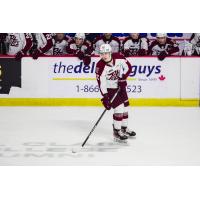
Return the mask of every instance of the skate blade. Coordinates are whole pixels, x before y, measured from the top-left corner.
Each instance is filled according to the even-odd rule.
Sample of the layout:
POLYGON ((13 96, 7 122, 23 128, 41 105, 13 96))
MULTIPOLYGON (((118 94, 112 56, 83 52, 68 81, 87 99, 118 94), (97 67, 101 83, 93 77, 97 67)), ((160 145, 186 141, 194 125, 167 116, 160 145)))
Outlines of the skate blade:
POLYGON ((136 134, 135 136, 125 135, 129 138, 127 139, 136 139, 136 134))
POLYGON ((117 138, 114 138, 114 142, 123 144, 127 144, 128 141, 126 140, 121 140, 117 138))

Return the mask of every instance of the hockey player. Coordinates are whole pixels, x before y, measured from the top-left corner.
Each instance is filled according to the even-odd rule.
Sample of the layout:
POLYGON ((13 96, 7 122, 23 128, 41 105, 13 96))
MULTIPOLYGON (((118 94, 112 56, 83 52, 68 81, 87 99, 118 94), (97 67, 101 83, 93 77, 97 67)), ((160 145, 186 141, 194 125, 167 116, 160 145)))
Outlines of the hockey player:
POLYGON ((189 56, 200 56, 200 33, 196 33, 192 34, 192 35, 190 39, 190 41, 185 41, 184 45, 184 49, 183 50, 182 55, 189 56))
POLYGON ((103 97, 101 100, 104 106, 107 110, 114 109, 113 120, 113 131, 114 139, 118 141, 125 141, 129 136, 131 137, 137 134, 133 131, 128 130, 128 109, 129 103, 127 94, 126 89, 127 84, 126 80, 129 75, 131 71, 131 65, 125 58, 122 54, 118 53, 112 53, 111 45, 107 44, 103 44, 100 48, 100 54, 101 60, 97 63, 96 68, 96 76, 97 80, 101 93, 103 97), (111 100, 119 88, 119 92, 111 104, 111 100))
POLYGON ((33 59, 38 59, 39 56, 46 55, 53 55, 53 49, 54 41, 51 33, 36 33, 35 35, 37 43, 37 49, 34 50, 32 54, 33 59))
POLYGON ((132 56, 139 56, 137 55, 142 56, 147 55, 148 47, 148 42, 147 38, 142 38, 139 33, 131 33, 129 37, 128 37, 123 41, 122 50, 123 48, 123 53, 125 57, 132 56))
POLYGON ((16 60, 20 60, 24 55, 27 55, 33 44, 32 41, 32 35, 28 33, 8 33, 7 35, 6 42, 8 45, 8 55, 15 55, 16 60))
POLYGON ((157 55, 159 60, 163 61, 166 57, 171 55, 177 52, 179 52, 179 48, 175 41, 174 41, 167 37, 166 33, 157 33, 156 37, 158 38, 154 41, 152 43, 149 47, 148 55, 157 55))
POLYGON ((81 60, 83 60, 83 62, 85 65, 89 65, 91 61, 91 56, 92 50, 88 43, 85 40, 85 34, 83 33, 76 33, 74 39, 70 42, 69 43, 67 49, 67 53, 72 54, 76 56, 81 60))
POLYGON ((112 33, 104 33, 103 36, 97 37, 94 41, 93 47, 94 51, 94 55, 95 54, 99 55, 100 51, 100 46, 103 44, 109 44, 111 46, 113 54, 114 53, 120 52, 120 40, 116 37, 112 36, 112 33))
POLYGON ((63 55, 67 54, 66 49, 70 40, 71 40, 71 38, 63 33, 57 33, 55 36, 55 43, 53 49, 53 55, 63 55))

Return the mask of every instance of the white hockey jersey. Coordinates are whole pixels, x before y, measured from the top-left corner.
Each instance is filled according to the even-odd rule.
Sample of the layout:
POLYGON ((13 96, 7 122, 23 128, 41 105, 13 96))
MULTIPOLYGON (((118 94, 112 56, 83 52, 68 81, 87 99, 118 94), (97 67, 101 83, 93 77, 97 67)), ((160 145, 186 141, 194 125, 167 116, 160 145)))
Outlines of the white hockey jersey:
POLYGON ((166 52, 170 55, 174 55, 174 54, 179 52, 179 47, 177 43, 169 38, 167 38, 165 44, 160 44, 157 40, 153 41, 149 47, 148 54, 151 55, 158 55, 162 52, 166 52))
POLYGON ((198 55, 199 57, 200 53, 200 33, 196 33, 195 32, 194 37, 191 41, 192 47, 192 55, 198 55))
POLYGON ((86 54, 90 55, 92 51, 92 49, 90 47, 88 42, 84 41, 82 45, 78 47, 76 44, 75 40, 71 40, 68 45, 67 48, 67 53, 72 54, 76 54, 78 50, 79 52, 79 50, 81 51, 85 54, 86 54))
POLYGON ((193 55, 195 56, 199 56, 200 54, 200 33, 195 33, 192 39, 190 40, 192 41, 184 41, 184 47, 182 53, 182 55, 189 56, 193 55))
POLYGON ((54 39, 52 38, 52 34, 48 33, 36 33, 35 36, 36 36, 37 44, 37 48, 41 50, 44 55, 53 55, 53 49, 54 39))
POLYGON ((32 35, 28 33, 8 33, 6 40, 6 42, 8 45, 8 53, 6 54, 11 55, 16 55, 17 52, 18 54, 18 52, 23 50, 24 48, 25 52, 23 53, 27 53, 27 52, 32 46, 32 35))
POLYGON ((135 51, 133 50, 138 51, 139 49, 143 49, 148 50, 148 43, 146 38, 139 38, 138 40, 134 40, 130 37, 126 39, 123 44, 123 48, 124 50, 129 49, 135 51))
POLYGON ((54 45, 53 51, 53 55, 62 55, 67 54, 66 49, 68 45, 68 42, 64 39, 60 42, 61 41, 56 41, 54 45))
POLYGON ((94 54, 98 55, 100 51, 100 46, 103 44, 108 44, 110 45, 112 49, 112 53, 118 53, 120 50, 120 40, 116 37, 110 36, 112 37, 108 40, 103 36, 102 36, 98 38, 94 41, 93 47, 94 49, 94 54))
POLYGON ((118 87, 118 80, 123 77, 123 79, 126 79, 130 73, 131 71, 131 65, 129 61, 125 59, 125 57, 118 53, 113 53, 112 56, 113 61, 113 65, 109 65, 107 64, 102 60, 99 61, 96 66, 96 76, 98 84, 102 94, 106 94, 107 92, 107 88, 113 88, 113 89, 118 87))

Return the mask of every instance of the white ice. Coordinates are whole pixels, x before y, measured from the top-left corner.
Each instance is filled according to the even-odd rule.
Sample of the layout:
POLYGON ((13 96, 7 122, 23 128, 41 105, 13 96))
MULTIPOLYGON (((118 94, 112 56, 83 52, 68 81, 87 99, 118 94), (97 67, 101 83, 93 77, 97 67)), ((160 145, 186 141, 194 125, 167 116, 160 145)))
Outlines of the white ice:
POLYGON ((103 118, 83 149, 76 153, 72 153, 72 149, 79 148, 81 144, 90 131, 103 110, 103 107, 0 107, 0 165, 200 165, 200 112, 199 108, 158 107, 131 107, 129 114, 129 126, 138 133, 135 139, 129 139, 128 144, 117 144, 113 142, 112 131, 112 111, 108 111, 103 118))

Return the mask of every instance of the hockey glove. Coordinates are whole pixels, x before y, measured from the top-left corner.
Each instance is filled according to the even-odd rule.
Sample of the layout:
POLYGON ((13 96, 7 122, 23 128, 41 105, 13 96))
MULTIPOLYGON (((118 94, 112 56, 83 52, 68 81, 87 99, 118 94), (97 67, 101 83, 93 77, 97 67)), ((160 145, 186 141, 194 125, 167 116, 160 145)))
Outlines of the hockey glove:
POLYGON ((91 61, 91 57, 89 56, 85 56, 83 59, 83 61, 84 65, 88 66, 89 65, 91 61))
POLYGON ((38 57, 42 55, 42 52, 38 49, 36 49, 33 53, 32 55, 33 59, 38 59, 38 57))
POLYGON ((118 80, 118 89, 119 87, 121 91, 122 90, 126 89, 127 83, 127 81, 125 79, 121 78, 119 79, 118 80))
POLYGON ((21 59, 24 55, 25 54, 21 51, 19 51, 15 56, 15 60, 20 61, 21 59))
POLYGON ((101 98, 102 103, 107 110, 110 110, 111 108, 110 98, 109 97, 107 93, 105 94, 104 95, 102 99, 101 98))
POLYGON ((166 51, 162 51, 158 56, 158 59, 161 61, 163 61, 166 57, 168 55, 166 51))
POLYGON ((77 55, 77 57, 81 60, 83 60, 84 56, 84 53, 82 51, 78 51, 76 55, 77 55))

